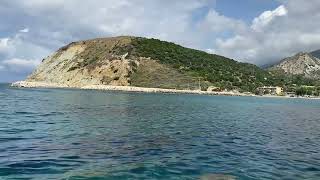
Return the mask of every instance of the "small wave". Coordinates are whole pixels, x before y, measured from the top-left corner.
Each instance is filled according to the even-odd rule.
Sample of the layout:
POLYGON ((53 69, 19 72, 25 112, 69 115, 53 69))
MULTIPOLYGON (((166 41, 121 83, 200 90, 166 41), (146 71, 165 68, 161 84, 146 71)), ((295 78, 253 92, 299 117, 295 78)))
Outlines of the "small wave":
POLYGON ((15 114, 19 114, 24 115, 29 114, 27 115, 33 114, 37 114, 33 112, 21 111, 16 111, 15 114))
POLYGON ((74 163, 66 162, 54 159, 50 160, 31 160, 19 162, 14 162, 7 165, 7 167, 16 168, 38 168, 55 167, 70 167, 75 165, 74 163))
POLYGON ((221 174, 207 174, 209 175, 204 175, 200 177, 200 180, 236 180, 236 177, 231 175, 221 174))
POLYGON ((76 159, 80 159, 82 157, 75 155, 73 156, 62 156, 59 158, 66 159, 72 159, 72 160, 76 159))
POLYGON ((49 112, 51 113, 40 114, 37 116, 44 117, 53 116, 60 115, 64 115, 64 113, 60 112, 49 112))
POLYGON ((10 137, 6 137, 8 138, 0 138, 0 142, 5 142, 12 141, 25 140, 26 138, 10 137))
POLYGON ((3 130, 4 133, 11 134, 16 134, 26 132, 31 132, 36 130, 32 129, 6 129, 8 130, 3 130))
POLYGON ((0 97, 7 97, 8 95, 8 94, 0 92, 0 97))

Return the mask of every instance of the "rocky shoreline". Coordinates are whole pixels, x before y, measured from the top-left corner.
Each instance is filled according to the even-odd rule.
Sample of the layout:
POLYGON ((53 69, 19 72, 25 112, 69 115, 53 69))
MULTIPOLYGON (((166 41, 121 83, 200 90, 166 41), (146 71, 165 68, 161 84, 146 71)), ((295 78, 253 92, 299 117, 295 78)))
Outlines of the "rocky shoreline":
POLYGON ((24 88, 47 88, 70 89, 77 89, 90 90, 113 91, 133 92, 150 93, 154 93, 177 94, 195 94, 206 95, 229 96, 242 96, 251 97, 270 98, 274 98, 297 99, 313 99, 320 100, 320 97, 297 97, 281 96, 267 95, 259 96, 252 94, 248 94, 229 91, 216 92, 212 92, 196 90, 186 90, 170 89, 154 88, 150 88, 130 86, 123 86, 101 85, 90 85, 81 87, 75 86, 69 86, 61 84, 53 83, 42 82, 28 81, 19 81, 11 84, 11 87, 24 88))
POLYGON ((95 90, 116 91, 134 92, 155 93, 159 93, 180 94, 194 94, 211 95, 232 96, 256 96, 252 94, 250 94, 238 93, 229 91, 217 92, 211 92, 196 90, 183 90, 173 89, 151 88, 140 87, 128 86, 122 86, 100 85, 91 85, 80 87, 76 87, 68 86, 61 84, 43 82, 23 81, 19 81, 11 84, 12 87, 25 88, 71 88, 89 90, 95 90))
POLYGON ((72 87, 60 84, 54 83, 39 82, 25 81, 18 81, 13 83, 12 82, 11 87, 26 88, 72 88, 72 87))

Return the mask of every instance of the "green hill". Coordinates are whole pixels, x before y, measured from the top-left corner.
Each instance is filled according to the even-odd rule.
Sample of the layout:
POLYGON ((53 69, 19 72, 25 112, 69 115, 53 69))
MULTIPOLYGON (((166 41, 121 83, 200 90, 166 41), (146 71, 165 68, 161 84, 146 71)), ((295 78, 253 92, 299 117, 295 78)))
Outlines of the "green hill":
POLYGON ((128 51, 130 58, 139 57, 149 57, 152 59, 157 60, 162 64, 169 66, 182 73, 187 74, 195 78, 201 78, 202 86, 213 85, 228 89, 238 89, 244 91, 253 91, 258 87, 264 85, 270 85, 281 84, 281 82, 277 82, 275 77, 268 72, 252 64, 242 63, 236 61, 222 56, 211 54, 201 51, 183 47, 179 45, 172 43, 155 39, 138 38, 134 38, 131 44, 124 47, 119 47, 117 50, 120 55, 128 51))

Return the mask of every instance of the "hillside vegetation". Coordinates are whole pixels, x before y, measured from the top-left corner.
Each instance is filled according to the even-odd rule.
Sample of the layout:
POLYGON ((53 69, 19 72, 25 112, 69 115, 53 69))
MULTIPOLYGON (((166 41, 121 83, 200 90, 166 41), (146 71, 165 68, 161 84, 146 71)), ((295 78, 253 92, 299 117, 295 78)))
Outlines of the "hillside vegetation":
POLYGON ((268 72, 254 65, 246 63, 241 63, 231 59, 222 56, 211 54, 201 51, 183 47, 172 43, 155 39, 138 38, 134 38, 129 46, 122 47, 118 49, 118 53, 123 53, 128 52, 130 57, 149 57, 152 59, 157 60, 161 63, 169 66, 183 73, 188 74, 193 77, 201 79, 201 85, 204 86, 213 85, 227 89, 238 89, 242 91, 254 91, 258 86, 267 85, 281 84, 280 81, 268 72))

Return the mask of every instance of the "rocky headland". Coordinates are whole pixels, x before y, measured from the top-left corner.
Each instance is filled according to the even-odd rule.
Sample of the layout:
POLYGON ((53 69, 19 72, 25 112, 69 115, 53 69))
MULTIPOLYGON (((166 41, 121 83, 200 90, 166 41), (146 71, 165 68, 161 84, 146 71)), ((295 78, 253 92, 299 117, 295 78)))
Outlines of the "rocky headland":
MULTIPOLYGON (((279 76, 252 64, 238 62, 234 60, 221 56, 183 47, 179 45, 172 43, 155 39, 127 36, 119 36, 121 37, 102 38, 73 42, 59 49, 51 55, 43 59, 42 62, 26 80, 11 84, 16 87, 69 88, 146 92, 179 93, 227 95, 248 96, 255 92, 258 87, 265 86, 286 86, 293 81, 283 81, 283 76, 279 76), (221 92, 207 92, 208 87, 214 87, 221 92)), ((307 54, 300 54, 292 58, 287 59, 272 69, 279 69, 287 73, 305 74, 311 77, 317 72, 320 66, 317 58, 312 57, 307 54)))

